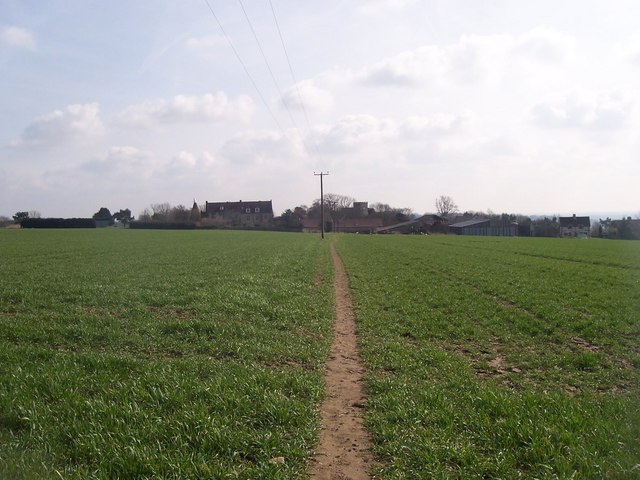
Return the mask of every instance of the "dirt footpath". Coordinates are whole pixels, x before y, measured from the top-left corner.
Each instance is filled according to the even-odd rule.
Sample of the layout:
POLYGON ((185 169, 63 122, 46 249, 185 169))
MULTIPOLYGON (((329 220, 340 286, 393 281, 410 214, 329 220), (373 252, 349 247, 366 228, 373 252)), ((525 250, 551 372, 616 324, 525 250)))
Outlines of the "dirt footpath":
POLYGON ((336 308, 335 336, 326 368, 325 378, 327 397, 321 407, 322 421, 322 429, 317 454, 311 465, 311 478, 323 480, 363 480, 371 478, 368 473, 373 464, 369 439, 363 427, 362 414, 366 400, 362 386, 362 376, 364 369, 358 353, 355 319, 348 281, 342 262, 332 244, 332 254, 335 270, 335 279, 334 283, 336 308))

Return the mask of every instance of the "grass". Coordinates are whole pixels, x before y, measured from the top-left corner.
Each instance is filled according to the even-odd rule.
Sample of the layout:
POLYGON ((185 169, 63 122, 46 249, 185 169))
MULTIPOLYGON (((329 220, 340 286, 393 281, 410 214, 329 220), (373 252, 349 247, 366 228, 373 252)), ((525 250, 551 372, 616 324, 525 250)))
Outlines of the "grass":
POLYGON ((0 478, 291 478, 305 476, 306 463, 315 445, 319 423, 315 410, 322 397, 322 373, 331 337, 332 311, 332 273, 329 251, 316 237, 256 232, 162 232, 111 230, 51 231, 0 231, 0 478), (285 463, 269 463, 270 458, 284 456, 285 463))
MULTIPOLYGON (((323 369, 332 335, 332 270, 328 244, 313 236, 259 232, 106 230, 0 230, 0 478, 305 478, 307 462, 316 443, 319 424, 316 410, 323 396, 323 369), (285 463, 269 462, 283 456, 285 463)), ((365 418, 381 465, 376 478, 640 478, 640 348, 640 243, 628 242, 509 238, 339 235, 335 238, 352 286, 369 398, 365 418)))
POLYGON ((366 386, 369 396, 366 424, 372 434, 375 453, 381 460, 380 478, 640 478, 640 392, 638 386, 640 315, 640 243, 514 238, 371 236, 340 236, 337 244, 351 281, 363 357, 367 366, 366 386))

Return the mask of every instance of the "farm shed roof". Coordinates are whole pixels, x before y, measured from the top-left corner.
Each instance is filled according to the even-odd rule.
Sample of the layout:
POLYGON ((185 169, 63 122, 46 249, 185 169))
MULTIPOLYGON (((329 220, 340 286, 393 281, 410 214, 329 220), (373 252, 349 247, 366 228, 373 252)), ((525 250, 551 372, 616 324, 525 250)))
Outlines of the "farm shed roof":
POLYGON ((472 226, 479 226, 480 224, 487 223, 487 224, 491 221, 488 219, 471 219, 473 220, 469 220, 452 224, 449 226, 452 228, 462 228, 472 226))
POLYGON ((427 214, 422 216, 415 219, 383 227, 376 230, 377 233, 381 233, 408 226, 417 225, 427 225, 431 226, 437 223, 441 222, 445 222, 446 219, 437 215, 431 214, 427 214))

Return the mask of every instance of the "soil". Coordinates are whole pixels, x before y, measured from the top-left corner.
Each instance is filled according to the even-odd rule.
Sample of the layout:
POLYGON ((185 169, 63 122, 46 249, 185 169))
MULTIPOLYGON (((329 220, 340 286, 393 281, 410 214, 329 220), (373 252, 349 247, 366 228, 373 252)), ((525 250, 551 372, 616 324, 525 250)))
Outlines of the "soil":
POLYGON ((348 281, 341 259, 332 244, 332 254, 335 270, 335 282, 334 286, 336 309, 335 336, 326 368, 325 379, 327 397, 321 406, 322 426, 319 445, 311 466, 311 478, 321 480, 363 480, 371 478, 368 473, 373 465, 373 458, 370 452, 370 441, 364 429, 362 416, 366 401, 362 386, 362 377, 364 370, 358 351, 355 319, 348 281))

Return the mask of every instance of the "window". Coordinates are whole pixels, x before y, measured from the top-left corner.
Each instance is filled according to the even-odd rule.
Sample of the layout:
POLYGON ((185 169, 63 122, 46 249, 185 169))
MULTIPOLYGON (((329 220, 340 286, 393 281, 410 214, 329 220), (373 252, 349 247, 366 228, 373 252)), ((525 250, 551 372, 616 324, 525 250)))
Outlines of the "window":
POLYGON ((255 213, 260 213, 260 208, 258 207, 255 208, 255 213))
POLYGON ((245 210, 245 213, 251 213, 251 209, 247 207, 245 210))
POLYGON ((224 206, 220 206, 219 209, 221 211, 225 210, 224 209, 224 206))

